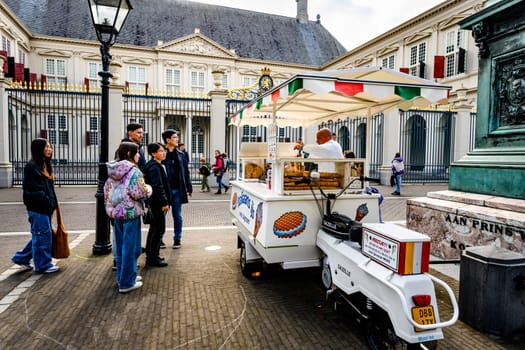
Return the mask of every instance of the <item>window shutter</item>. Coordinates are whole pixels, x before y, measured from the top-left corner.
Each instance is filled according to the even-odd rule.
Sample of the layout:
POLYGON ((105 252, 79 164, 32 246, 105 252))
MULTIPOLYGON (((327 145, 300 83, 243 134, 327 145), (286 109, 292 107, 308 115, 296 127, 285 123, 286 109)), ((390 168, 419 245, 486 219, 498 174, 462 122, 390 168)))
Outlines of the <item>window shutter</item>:
POLYGON ((445 60, 445 56, 435 56, 434 59, 434 72, 433 77, 436 78, 444 78, 445 60))
POLYGON ((425 66, 426 66, 424 62, 422 61, 419 62, 419 66, 418 69, 419 67, 418 76, 421 78, 425 78, 425 66))
POLYGON ((48 138, 48 131, 44 129, 41 129, 40 133, 40 137, 46 139, 48 138))
POLYGON ((46 84, 47 80, 47 79, 46 75, 42 74, 41 75, 41 81, 42 87, 43 89, 43 85, 46 84))
POLYGON ((24 68, 24 81, 29 84, 30 80, 30 69, 28 68, 24 68))
POLYGON ((128 94, 129 94, 129 81, 125 81, 125 93, 128 94))
POLYGON ((465 71, 465 65, 466 54, 466 50, 462 48, 459 48, 458 55, 458 59, 457 72, 458 74, 466 72, 465 71))
POLYGON ((398 70, 401 72, 407 74, 409 74, 409 68, 405 68, 403 67, 398 70))
POLYGON ((14 80, 17 81, 24 81, 24 65, 20 63, 15 63, 14 74, 14 80))
POLYGON ((5 78, 6 77, 14 78, 15 74, 15 61, 14 57, 8 57, 7 62, 8 65, 7 74, 5 74, 5 78))
POLYGON ((88 78, 84 78, 84 82, 86 91, 88 93, 90 92, 89 88, 90 90, 90 83, 88 78))
POLYGON ((149 83, 146 83, 145 86, 145 94, 147 97, 149 88, 149 83))
POLYGON ((90 141, 91 135, 90 136, 91 132, 90 131, 86 131, 85 138, 86 146, 92 145, 91 144, 91 139, 90 141))

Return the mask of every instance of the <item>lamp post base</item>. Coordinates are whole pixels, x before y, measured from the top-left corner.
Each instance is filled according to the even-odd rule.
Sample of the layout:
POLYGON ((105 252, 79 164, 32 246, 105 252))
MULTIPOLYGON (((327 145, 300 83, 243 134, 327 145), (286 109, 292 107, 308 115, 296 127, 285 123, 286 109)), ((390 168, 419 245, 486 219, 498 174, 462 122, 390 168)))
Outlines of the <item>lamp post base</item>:
POLYGON ((107 244, 101 243, 95 242, 95 244, 93 246, 92 252, 94 256, 106 255, 110 254, 112 250, 112 244, 110 243, 105 243, 107 244))

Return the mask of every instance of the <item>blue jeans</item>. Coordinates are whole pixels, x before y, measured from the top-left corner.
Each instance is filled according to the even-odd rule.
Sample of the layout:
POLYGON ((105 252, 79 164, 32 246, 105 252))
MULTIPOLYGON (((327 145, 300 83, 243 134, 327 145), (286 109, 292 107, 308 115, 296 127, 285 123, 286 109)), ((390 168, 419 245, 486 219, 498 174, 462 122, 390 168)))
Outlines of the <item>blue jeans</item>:
POLYGON ((52 261, 51 249, 52 243, 52 232, 51 217, 47 215, 28 211, 28 220, 31 226, 30 230, 32 237, 21 250, 17 251, 11 260, 16 264, 29 264, 30 260, 33 259, 35 272, 41 273, 53 266, 52 261))
POLYGON ((117 282, 120 289, 123 289, 131 287, 136 284, 137 268, 137 240, 140 247, 140 221, 141 217, 131 220, 121 220, 115 219, 114 221, 115 259, 117 271, 117 282))
POLYGON ((399 174, 397 175, 396 176, 396 192, 400 193, 401 181, 401 175, 399 174))
POLYGON ((223 185, 222 179, 224 175, 224 172, 222 171, 220 171, 218 176, 216 178, 218 185, 218 191, 221 192, 222 187, 229 187, 224 184, 223 185))
POLYGON ((174 241, 180 241, 182 236, 182 227, 183 223, 182 210, 182 206, 180 194, 180 190, 172 190, 171 195, 172 193, 172 212, 174 223, 174 241))

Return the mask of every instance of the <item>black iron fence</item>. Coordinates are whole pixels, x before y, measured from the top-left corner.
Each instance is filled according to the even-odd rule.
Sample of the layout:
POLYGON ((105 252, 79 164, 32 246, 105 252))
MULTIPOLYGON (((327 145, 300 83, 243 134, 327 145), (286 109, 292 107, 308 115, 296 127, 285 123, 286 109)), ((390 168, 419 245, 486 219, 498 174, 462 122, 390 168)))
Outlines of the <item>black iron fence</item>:
MULTIPOLYGON (((410 183, 446 183, 449 179, 449 171, 450 165, 453 160, 454 149, 455 123, 456 113, 448 111, 434 111, 411 110, 404 112, 400 110, 400 147, 399 151, 404 158, 405 166, 405 173, 403 176, 403 182, 410 183)), ((391 155, 393 159, 394 154, 391 155)))
POLYGON ((31 157, 30 148, 31 141, 35 138, 40 137, 47 138, 53 147, 53 161, 56 184, 97 184, 99 149, 100 103, 100 94, 77 92, 32 90, 20 89, 6 89, 8 98, 9 156, 12 167, 13 184, 18 185, 23 182, 23 168, 31 157))
POLYGON ((123 95, 124 106, 123 113, 125 127, 128 123, 135 122, 141 123, 144 127, 143 145, 153 142, 162 142, 162 132, 167 129, 174 129, 180 134, 179 143, 184 143, 189 156, 190 175, 193 183, 200 183, 201 178, 198 172, 200 165, 199 158, 204 157, 209 163, 214 161, 210 140, 210 117, 211 99, 205 98, 189 98, 162 96, 130 95, 123 95))
POLYGON ((368 153, 366 147, 367 121, 367 117, 355 117, 324 122, 319 125, 319 129, 325 127, 330 129, 334 133, 336 133, 338 142, 341 146, 344 152, 353 152, 356 158, 366 158, 369 153, 369 176, 379 178, 379 169, 383 162, 383 138, 384 128, 383 126, 384 114, 380 113, 370 118, 371 130, 370 150, 368 153))

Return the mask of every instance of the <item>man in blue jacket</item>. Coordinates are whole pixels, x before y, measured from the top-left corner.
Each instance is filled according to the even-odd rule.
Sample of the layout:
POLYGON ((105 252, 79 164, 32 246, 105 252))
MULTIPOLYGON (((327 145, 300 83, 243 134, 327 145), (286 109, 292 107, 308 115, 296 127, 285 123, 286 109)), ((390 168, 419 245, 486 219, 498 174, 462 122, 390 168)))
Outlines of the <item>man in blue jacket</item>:
POLYGON ((181 247, 182 229, 183 220, 182 215, 182 204, 188 203, 188 199, 192 197, 192 186, 187 159, 184 154, 177 149, 179 138, 177 132, 171 128, 162 132, 162 138, 166 146, 167 153, 166 158, 163 163, 165 165, 168 181, 171 189, 172 213, 174 221, 174 242, 173 249, 177 249, 181 247))

